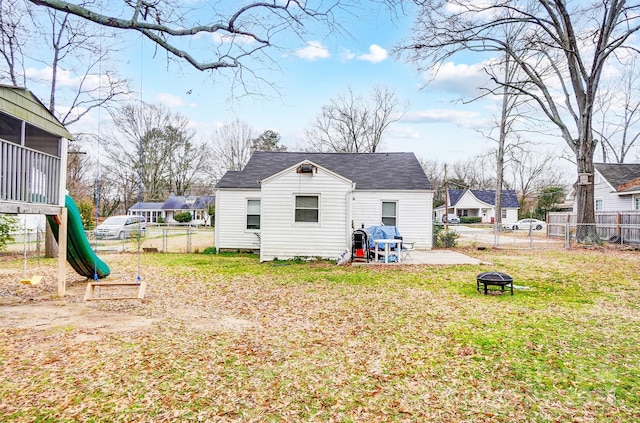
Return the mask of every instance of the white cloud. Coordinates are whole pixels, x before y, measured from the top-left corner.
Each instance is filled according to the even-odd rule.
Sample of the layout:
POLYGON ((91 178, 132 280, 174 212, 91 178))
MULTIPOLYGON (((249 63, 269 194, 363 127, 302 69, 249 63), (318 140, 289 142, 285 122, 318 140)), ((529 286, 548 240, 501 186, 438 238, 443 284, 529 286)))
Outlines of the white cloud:
POLYGON ((476 127, 484 122, 487 118, 486 116, 474 111, 467 111, 448 109, 427 109, 423 110, 409 112, 403 117, 402 122, 407 123, 454 123, 460 126, 469 128, 476 127))
POLYGON ((489 60, 483 62, 468 64, 457 64, 453 62, 447 62, 425 74, 425 78, 428 82, 431 88, 448 92, 458 93, 464 96, 477 96, 479 87, 488 87, 493 85, 489 77, 483 69, 489 64, 489 60))
MULTIPOLYGON (((66 70, 58 68, 56 79, 56 84, 58 88, 65 89, 70 89, 72 93, 82 87, 83 92, 102 89, 106 94, 113 81, 106 75, 91 74, 84 76, 76 76, 72 73, 66 70)), ((38 68, 26 68, 25 73, 27 79, 45 85, 47 92, 50 88, 53 72, 51 67, 38 68)), ((57 92, 57 96, 61 99, 62 95, 57 92)))
MULTIPOLYGON (((105 76, 100 77, 99 75, 92 74, 83 78, 75 76, 70 72, 63 69, 58 69, 56 77, 57 79, 56 83, 58 87, 68 87, 76 89, 78 87, 82 84, 85 90, 92 90, 101 87, 109 87, 109 79, 105 76)), ((38 69, 34 68, 28 68, 24 71, 27 78, 35 81, 51 83, 53 72, 53 70, 50 66, 38 69)))
POLYGON ((355 58, 356 56, 357 55, 348 49, 342 49, 344 50, 340 53, 339 58, 343 61, 349 61, 355 58))
POLYGON ((307 60, 313 60, 326 58, 330 57, 330 53, 328 49, 322 45, 322 43, 318 41, 308 41, 306 47, 299 49, 295 50, 295 56, 307 60))
POLYGON ((388 135, 390 138, 409 139, 421 139, 421 134, 414 127, 406 125, 396 125, 389 128, 388 135))
POLYGON ((383 48, 373 43, 369 48, 369 53, 358 56, 358 59, 361 60, 367 61, 371 63, 378 63, 383 61, 388 58, 388 52, 383 48))
POLYGON ((180 97, 172 94, 166 93, 158 93, 156 96, 156 101, 170 108, 175 107, 196 107, 196 103, 189 103, 180 97))

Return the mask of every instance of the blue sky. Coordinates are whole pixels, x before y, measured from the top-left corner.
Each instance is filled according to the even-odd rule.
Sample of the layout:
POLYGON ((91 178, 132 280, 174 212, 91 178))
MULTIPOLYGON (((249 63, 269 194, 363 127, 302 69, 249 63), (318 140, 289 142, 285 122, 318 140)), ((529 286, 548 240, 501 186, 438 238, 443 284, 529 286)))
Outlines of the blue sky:
POLYGON ((426 79, 411 65, 392 57, 391 48, 410 33, 413 16, 401 16, 392 22, 384 12, 349 17, 342 25, 350 32, 343 36, 335 34, 323 38, 310 36, 306 41, 298 40, 291 47, 292 52, 270 51, 270 56, 278 64, 270 70, 262 71, 260 75, 277 85, 277 91, 263 84, 263 96, 229 98, 230 87, 228 74, 212 74, 191 69, 188 65, 167 64, 164 53, 154 58, 155 49, 149 41, 134 40, 126 51, 128 64, 123 69, 142 100, 152 103, 161 103, 189 118, 200 139, 209 139, 215 128, 235 118, 245 121, 256 130, 257 135, 268 128, 281 134, 283 144, 294 150, 304 139, 304 130, 309 127, 322 106, 351 87, 355 93, 367 97, 375 85, 385 85, 395 91, 398 100, 410 103, 410 108, 403 119, 390 127, 383 146, 384 151, 412 151, 419 157, 451 162, 467 158, 485 151, 493 145, 474 130, 485 125, 492 115, 491 103, 464 105, 457 101, 462 95, 471 95, 482 72, 471 57, 468 63, 449 63, 430 86, 423 88, 426 79))
MULTIPOLYGON (((163 105, 188 117, 199 141, 210 140, 216 128, 236 118, 246 122, 254 128, 256 136, 269 128, 282 135, 282 142, 292 151, 304 141, 304 133, 324 105, 334 98, 347 92, 349 86, 355 94, 367 97, 375 85, 384 85, 393 90, 401 103, 408 102, 410 106, 404 118, 390 127, 382 147, 384 151, 412 151, 420 158, 451 162, 466 159, 489 150, 494 144, 478 133, 478 129, 486 129, 496 110, 494 100, 465 104, 459 101, 461 97, 472 97, 483 80, 482 64, 477 56, 457 55, 455 61, 444 64, 435 80, 425 87, 425 77, 412 65, 392 57, 391 50, 398 42, 410 35, 414 18, 411 13, 391 19, 387 12, 360 9, 357 14, 343 14, 340 21, 347 33, 341 35, 312 30, 305 40, 292 37, 285 40, 289 51, 273 49, 268 52, 274 63, 268 68, 258 70, 258 75, 273 84, 276 89, 266 84, 258 87, 263 94, 258 96, 240 96, 242 89, 231 90, 232 75, 229 71, 200 72, 174 59, 168 62, 165 53, 137 33, 126 32, 127 47, 115 59, 121 76, 129 78, 136 93, 132 99, 163 105)), ((97 127, 105 128, 108 112, 96 113, 69 129, 73 132, 98 132, 97 127)), ((206 46, 205 38, 193 41, 193 45, 206 46)), ((47 73, 42 69, 31 69, 32 74, 47 73)), ((557 148, 563 148, 563 142, 557 138, 557 148)))

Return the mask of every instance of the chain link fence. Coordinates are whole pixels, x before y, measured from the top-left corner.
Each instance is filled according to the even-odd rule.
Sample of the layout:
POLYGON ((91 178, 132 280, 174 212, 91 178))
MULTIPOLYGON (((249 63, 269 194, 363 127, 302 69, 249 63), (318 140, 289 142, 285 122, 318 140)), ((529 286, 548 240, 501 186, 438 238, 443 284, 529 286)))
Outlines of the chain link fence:
MULTIPOLYGON (((84 231, 91 246, 97 253, 106 252, 138 252, 189 253, 197 253, 214 246, 214 229, 210 227, 181 225, 174 225, 170 226, 148 226, 145 235, 139 238, 135 236, 122 239, 96 239, 94 231, 84 231)), ((30 231, 18 231, 11 234, 13 240, 6 244, 6 252, 26 253, 31 256, 44 255, 44 244, 45 234, 44 230, 34 230, 30 231)))
POLYGON ((24 253, 28 255, 44 255, 44 250, 45 230, 41 228, 36 229, 22 230, 19 231, 11 232, 9 234, 12 239, 5 245, 5 250, 11 252, 17 252, 24 253))
MULTIPOLYGON (((459 236, 458 243, 509 249, 531 250, 540 249, 568 249, 578 245, 614 245, 640 248, 640 224, 577 224, 572 222, 548 223, 542 230, 508 230, 498 227, 450 226, 459 236)), ((145 252, 178 253, 198 253, 215 246, 214 228, 201 226, 175 225, 173 226, 148 226, 145 236, 110 240, 96 239, 94 231, 86 231, 86 236, 96 253, 145 252)), ((44 256, 44 247, 45 233, 43 229, 25 231, 18 231, 11 234, 13 238, 6 246, 6 252, 24 253, 30 256, 44 256)))
POLYGON ((591 224, 578 224, 570 222, 563 223, 549 223, 541 230, 507 230, 497 227, 467 232, 459 231, 461 240, 477 244, 491 245, 497 248, 516 249, 568 249, 580 245, 614 245, 640 248, 640 224, 607 224, 603 223, 591 224))

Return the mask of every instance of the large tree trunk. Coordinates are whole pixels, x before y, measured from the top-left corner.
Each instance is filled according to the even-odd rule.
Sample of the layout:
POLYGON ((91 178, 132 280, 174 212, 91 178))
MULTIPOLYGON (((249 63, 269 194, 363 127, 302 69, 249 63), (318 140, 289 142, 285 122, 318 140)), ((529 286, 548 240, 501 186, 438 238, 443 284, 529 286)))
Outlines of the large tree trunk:
POLYGON ((593 141, 589 131, 585 131, 583 136, 587 137, 587 140, 583 140, 578 144, 577 157, 577 166, 578 178, 576 192, 577 220, 576 238, 577 242, 587 244, 596 244, 600 242, 595 225, 594 182, 594 168, 593 159, 595 150, 593 141))

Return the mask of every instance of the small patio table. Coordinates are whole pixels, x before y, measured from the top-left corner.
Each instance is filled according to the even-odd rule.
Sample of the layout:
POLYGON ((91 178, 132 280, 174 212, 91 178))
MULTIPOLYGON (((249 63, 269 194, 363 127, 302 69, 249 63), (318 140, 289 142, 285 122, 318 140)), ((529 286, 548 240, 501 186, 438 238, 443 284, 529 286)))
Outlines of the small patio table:
POLYGON ((396 239, 392 239, 388 238, 386 239, 374 239, 375 255, 375 262, 378 262, 379 256, 378 258, 379 252, 379 245, 384 245, 385 257, 384 263, 387 264, 389 263, 389 258, 391 251, 391 244, 398 244, 396 250, 397 262, 400 263, 401 259, 401 255, 400 253, 402 240, 396 239))

